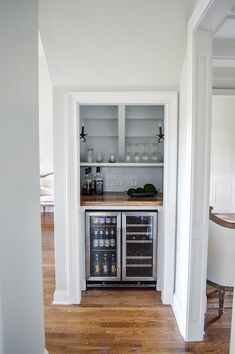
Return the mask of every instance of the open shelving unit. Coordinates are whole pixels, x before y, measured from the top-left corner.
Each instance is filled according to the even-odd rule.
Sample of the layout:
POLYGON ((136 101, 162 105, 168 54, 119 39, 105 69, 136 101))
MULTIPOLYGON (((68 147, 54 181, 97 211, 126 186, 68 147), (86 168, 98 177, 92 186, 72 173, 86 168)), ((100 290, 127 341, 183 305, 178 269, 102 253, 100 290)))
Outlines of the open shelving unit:
MULTIPOLYGON (((151 145, 157 142, 157 138, 159 123, 164 128, 164 107, 161 105, 120 105, 80 105, 80 129, 83 124, 88 137, 85 143, 80 142, 80 156, 81 166, 87 166, 86 157, 86 151, 89 149, 94 149, 94 162, 87 165, 92 166, 96 166, 96 154, 100 151, 103 155, 103 162, 97 164, 100 166, 106 166, 115 165, 121 167, 162 167, 164 158, 164 144, 158 144, 159 162, 126 162, 125 158, 127 151, 127 145, 131 146, 133 150, 131 154, 134 154, 135 146, 138 146, 139 154, 143 153, 143 144, 148 145, 151 150, 151 145), (116 163, 108 163, 109 154, 115 154, 116 158, 116 163)), ((154 153, 153 149, 148 153, 154 153)))

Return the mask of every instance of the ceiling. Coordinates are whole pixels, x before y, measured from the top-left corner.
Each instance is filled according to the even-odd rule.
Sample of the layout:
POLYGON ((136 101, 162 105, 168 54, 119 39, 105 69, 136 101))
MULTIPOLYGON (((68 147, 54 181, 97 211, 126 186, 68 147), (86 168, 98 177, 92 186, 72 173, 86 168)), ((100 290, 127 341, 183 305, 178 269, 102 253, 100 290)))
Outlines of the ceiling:
POLYGON ((235 89, 235 14, 233 9, 223 20, 220 24, 216 30, 214 34, 213 49, 213 87, 216 88, 235 89))

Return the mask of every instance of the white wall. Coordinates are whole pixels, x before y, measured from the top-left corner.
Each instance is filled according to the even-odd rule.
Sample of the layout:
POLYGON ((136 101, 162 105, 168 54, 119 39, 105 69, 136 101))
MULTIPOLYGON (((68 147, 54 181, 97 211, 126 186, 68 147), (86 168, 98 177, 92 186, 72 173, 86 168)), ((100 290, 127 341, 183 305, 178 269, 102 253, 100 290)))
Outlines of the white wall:
POLYGON ((0 6, 0 41, 1 45, 0 88, 1 103, 0 108, 0 150, 1 174, 0 193, 1 197, 0 228, 0 330, 2 334, 0 348, 4 354, 44 354, 44 328, 42 282, 39 192, 39 148, 38 125, 38 49, 37 45, 38 37, 38 5, 36 0, 22 0, 18 2, 11 0, 2 0, 0 6))
POLYGON ((51 80, 43 47, 41 42, 41 38, 39 34, 39 122, 40 162, 40 173, 45 174, 49 172, 53 172, 53 112, 52 105, 53 101, 52 86, 51 80))
POLYGON ((177 222, 176 245, 176 261, 175 284, 175 291, 173 301, 173 307, 181 333, 185 335, 186 331, 187 299, 188 277, 188 258, 189 238, 189 200, 185 197, 188 189, 188 176, 187 174, 190 156, 189 155, 188 138, 189 140, 189 127, 187 111, 187 95, 188 91, 187 80, 187 69, 188 71, 187 55, 185 55, 184 66, 183 64, 179 89, 179 127, 178 150, 178 183, 177 196, 178 194, 177 203, 177 222))
POLYGON ((235 141, 234 137, 235 127, 235 96, 225 95, 213 95, 212 104, 212 120, 211 143, 211 184, 210 203, 214 208, 214 212, 235 212, 235 158, 234 160, 235 152, 235 141))
POLYGON ((72 0, 68 2, 60 0, 40 0, 39 6, 40 31, 51 75, 53 86, 69 86, 73 85, 90 86, 113 85, 117 86, 130 85, 142 86, 147 85, 170 86, 178 86, 186 39, 186 24, 191 12, 194 0, 112 0, 72 0))
POLYGON ((55 194, 55 224, 56 246, 55 251, 56 273, 56 301, 66 302, 68 298, 68 252, 67 235, 68 225, 67 221, 68 212, 65 208, 67 198, 66 189, 66 157, 67 135, 65 121, 67 117, 67 92, 72 91, 138 91, 177 90, 178 86, 186 41, 186 25, 193 1, 148 1, 148 5, 143 0, 116 1, 104 0, 98 3, 92 0, 86 1, 72 1, 69 6, 63 2, 40 0, 40 30, 54 87, 53 94, 54 150, 55 194))

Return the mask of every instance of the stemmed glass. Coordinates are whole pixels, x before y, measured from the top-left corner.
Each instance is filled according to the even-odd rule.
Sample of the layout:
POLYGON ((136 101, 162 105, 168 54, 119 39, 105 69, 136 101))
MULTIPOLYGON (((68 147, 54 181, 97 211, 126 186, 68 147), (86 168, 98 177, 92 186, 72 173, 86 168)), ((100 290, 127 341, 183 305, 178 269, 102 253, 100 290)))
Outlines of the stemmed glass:
POLYGON ((153 151, 151 155, 151 161, 155 163, 158 162, 159 158, 158 152, 159 144, 160 143, 152 143, 153 149, 153 151))
POLYGON ((142 155, 142 161, 144 162, 148 162, 149 157, 148 148, 148 143, 143 143, 144 149, 144 151, 142 155))
POLYGON ((134 158, 134 162, 138 163, 140 160, 139 148, 139 144, 134 144, 135 148, 134 158))
POLYGON ((132 150, 132 146, 133 145, 129 144, 127 146, 126 159, 125 157, 126 161, 127 162, 131 162, 133 158, 133 155, 131 151, 132 150))

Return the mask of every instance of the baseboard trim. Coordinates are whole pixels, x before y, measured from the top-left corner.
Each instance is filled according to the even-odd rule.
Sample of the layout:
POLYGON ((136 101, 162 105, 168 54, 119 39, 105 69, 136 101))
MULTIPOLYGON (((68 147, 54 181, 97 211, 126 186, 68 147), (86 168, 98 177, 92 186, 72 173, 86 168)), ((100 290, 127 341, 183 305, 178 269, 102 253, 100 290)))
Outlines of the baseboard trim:
POLYGON ((81 290, 84 291, 86 290, 86 282, 84 279, 81 283, 81 290))
POLYGON ((70 299, 68 291, 59 290, 55 290, 54 295, 53 305, 68 305, 70 304, 70 300, 68 299, 70 299))
POLYGON ((177 323, 180 333, 185 340, 185 328, 183 318, 183 312, 177 298, 175 294, 173 296, 173 302, 172 307, 177 323))
POLYGON ((157 291, 161 291, 162 290, 161 281, 159 280, 157 280, 157 284, 156 289, 157 291))
POLYGON ((49 354, 49 352, 45 349, 43 354, 49 354))

